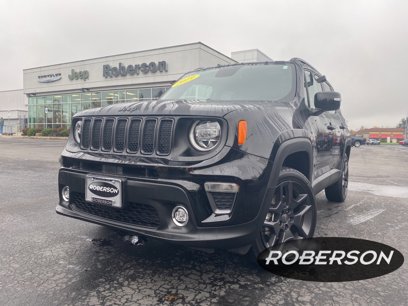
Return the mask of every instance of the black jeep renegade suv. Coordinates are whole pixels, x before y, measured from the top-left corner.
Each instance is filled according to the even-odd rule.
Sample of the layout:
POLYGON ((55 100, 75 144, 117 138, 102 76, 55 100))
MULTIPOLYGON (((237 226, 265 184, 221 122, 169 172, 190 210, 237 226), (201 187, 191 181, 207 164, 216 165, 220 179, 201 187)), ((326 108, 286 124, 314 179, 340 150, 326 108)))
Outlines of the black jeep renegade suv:
POLYGON ((62 154, 59 176, 59 203, 56 210, 59 214, 128 231, 144 237, 156 238, 200 248, 225 248, 245 253, 252 247, 256 254, 270 246, 289 240, 313 236, 316 225, 316 209, 314 195, 323 190, 330 201, 343 202, 347 193, 350 140, 345 121, 340 111, 340 94, 334 91, 327 79, 305 61, 296 58, 288 61, 229 65, 197 70, 182 77, 158 100, 113 105, 81 112, 74 116, 68 142, 62 154))

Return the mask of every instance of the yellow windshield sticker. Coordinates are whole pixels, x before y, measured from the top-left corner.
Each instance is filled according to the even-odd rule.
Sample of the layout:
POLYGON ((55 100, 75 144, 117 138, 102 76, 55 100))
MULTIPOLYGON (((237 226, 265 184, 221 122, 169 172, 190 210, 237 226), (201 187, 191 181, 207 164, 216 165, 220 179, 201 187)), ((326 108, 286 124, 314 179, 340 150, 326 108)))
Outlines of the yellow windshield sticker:
POLYGON ((176 87, 183 85, 196 79, 201 76, 198 74, 195 74, 188 76, 181 79, 172 85, 173 88, 176 87))

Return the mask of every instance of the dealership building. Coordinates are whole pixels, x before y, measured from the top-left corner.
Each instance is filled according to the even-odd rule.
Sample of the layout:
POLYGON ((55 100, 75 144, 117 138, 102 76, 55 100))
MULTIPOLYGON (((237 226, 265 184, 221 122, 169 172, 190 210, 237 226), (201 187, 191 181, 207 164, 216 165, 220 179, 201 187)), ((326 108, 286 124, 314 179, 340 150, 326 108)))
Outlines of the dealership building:
POLYGON ((99 107, 117 103, 157 99, 182 75, 198 68, 237 63, 233 59, 201 43, 193 43, 184 45, 175 46, 92 59, 28 69, 24 69, 24 93, 28 99, 28 126, 34 128, 67 128, 73 115, 77 112, 86 109, 99 107))
POLYGON ((23 90, 0 91, 0 116, 5 119, 5 132, 12 133, 19 133, 23 127, 42 129, 47 128, 68 128, 73 115, 82 110, 104 106, 117 103, 157 99, 180 77, 184 74, 195 69, 244 62, 269 61, 269 57, 257 49, 233 52, 231 58, 200 42, 109 56, 33 68, 23 69, 23 90))

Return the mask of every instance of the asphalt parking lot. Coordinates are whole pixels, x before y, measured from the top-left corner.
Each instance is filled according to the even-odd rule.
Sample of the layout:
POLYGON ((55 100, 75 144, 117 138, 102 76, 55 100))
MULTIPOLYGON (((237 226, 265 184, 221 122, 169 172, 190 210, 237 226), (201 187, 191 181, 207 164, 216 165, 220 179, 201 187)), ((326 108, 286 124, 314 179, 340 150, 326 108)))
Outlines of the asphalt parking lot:
MULTIPOLYGON (((261 305, 284 304, 315 305, 359 304, 364 305, 406 305, 407 298, 408 269, 406 262, 399 270, 387 275, 369 280, 339 283, 318 283, 287 279, 270 274, 251 262, 245 257, 220 251, 210 254, 195 250, 150 240, 143 246, 133 246, 112 230, 57 215, 54 210, 58 199, 57 188, 58 158, 65 141, 0 137, 0 305, 152 305, 156 304, 179 305, 261 305)), ((408 147, 385 145, 375 146, 364 146, 352 149, 350 164, 350 192, 345 204, 328 203, 322 193, 317 196, 318 210, 317 235, 363 238, 385 243, 396 248, 408 259, 408 147)))

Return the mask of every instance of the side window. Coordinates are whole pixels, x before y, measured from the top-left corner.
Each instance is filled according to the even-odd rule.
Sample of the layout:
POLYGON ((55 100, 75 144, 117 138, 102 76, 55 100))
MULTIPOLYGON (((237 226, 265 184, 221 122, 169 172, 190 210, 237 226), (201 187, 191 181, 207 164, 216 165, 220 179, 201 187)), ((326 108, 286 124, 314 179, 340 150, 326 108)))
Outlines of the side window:
POLYGON ((305 71, 304 76, 304 91, 305 103, 310 109, 311 107, 308 94, 308 87, 310 83, 312 78, 310 73, 309 71, 305 71))
POLYGON ((321 83, 320 85, 316 80, 318 76, 308 70, 305 70, 305 88, 308 95, 308 106, 311 108, 315 108, 314 103, 314 97, 316 93, 324 91, 322 89, 321 83))

